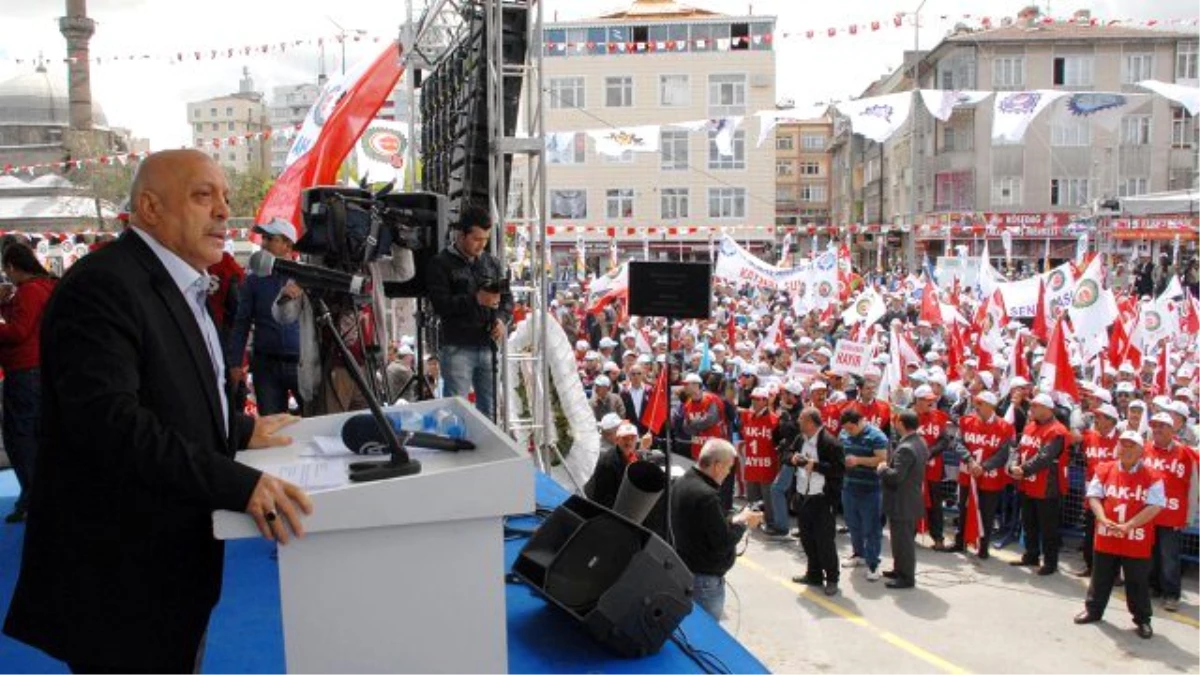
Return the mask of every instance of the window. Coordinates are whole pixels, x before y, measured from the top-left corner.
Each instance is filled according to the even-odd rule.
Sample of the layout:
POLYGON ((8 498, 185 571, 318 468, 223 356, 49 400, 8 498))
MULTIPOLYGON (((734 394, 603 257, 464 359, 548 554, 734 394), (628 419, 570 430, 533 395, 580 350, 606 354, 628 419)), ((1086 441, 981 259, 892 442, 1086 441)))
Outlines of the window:
POLYGON ((569 220, 576 219, 583 219, 587 217, 587 190, 550 190, 550 218, 555 219, 569 220))
POLYGON ((217 108, 213 107, 211 108, 210 109, 210 117, 214 117, 214 119, 217 115, 217 108))
POLYGON ((786 135, 781 135, 776 137, 776 149, 790 151, 794 149, 794 137, 791 133, 786 135))
POLYGON ((739 130, 733 133, 731 144, 732 154, 722 156, 717 141, 717 133, 709 131, 708 140, 708 169, 742 169, 746 168, 745 155, 745 130, 739 130))
POLYGON ((1022 89, 1025 83, 1024 72, 1024 56, 1012 56, 1010 57, 1000 57, 993 60, 993 86, 997 89, 1022 89))
POLYGON ((202 116, 202 109, 198 108, 197 108, 193 110, 193 117, 196 119, 200 119, 202 116))
POLYGON ((550 108, 554 109, 575 108, 585 108, 585 100, 584 78, 579 77, 550 78, 550 108))
POLYGON ((1144 177, 1139 178, 1127 178, 1121 181, 1118 188, 1118 197, 1126 197, 1142 195, 1148 193, 1148 179, 1144 177))
POLYGON ((992 195, 991 206, 1013 206, 1022 204, 1022 177, 1018 176, 1003 176, 993 178, 992 195))
POLYGON ((547 149, 546 154, 548 164, 581 164, 585 162, 586 152, 586 134, 582 132, 550 133, 546 134, 547 149))
POLYGON ((943 127, 942 146, 942 152, 953 152, 956 148, 956 128, 949 126, 943 127))
POLYGON ((525 218, 525 186, 524 181, 515 178, 510 180, 510 184, 506 204, 507 217, 511 219, 525 218))
MULTIPOLYGON (((791 185, 776 186, 776 202, 794 202, 796 198, 795 186, 791 185)), ((794 204, 790 204, 789 207, 794 207, 794 204)))
POLYGON ((1053 58, 1053 84, 1057 86, 1080 87, 1093 85, 1093 58, 1089 56, 1066 56, 1053 58))
POLYGON ((1056 178, 1051 180, 1051 204, 1055 206, 1082 206, 1087 203, 1089 191, 1088 178, 1056 178))
POLYGON ((661 190, 661 219, 680 219, 689 217, 688 188, 666 188, 661 190))
POLYGON ((974 202, 974 192, 973 177, 971 171, 960 171, 939 173, 935 175, 935 210, 941 211, 956 210, 973 210, 974 202))
POLYGON ((803 202, 823 202, 827 201, 826 185, 816 184, 810 185, 800 185, 799 199, 803 202))
POLYGON ((1181 80, 1196 80, 1198 77, 1198 50, 1200 50, 1200 43, 1192 42, 1181 42, 1177 44, 1177 49, 1175 71, 1175 78, 1177 82, 1181 80))
POLYGON ((709 75, 708 86, 709 95, 708 100, 710 117, 725 117, 746 114, 746 76, 742 74, 709 75))
POLYGON ((634 189, 611 189, 606 191, 606 216, 610 219, 627 219, 633 217, 634 189))
POLYGON ((1090 145, 1090 123, 1086 120, 1069 120, 1062 123, 1051 124, 1051 145, 1057 147, 1081 147, 1090 145))
POLYGON ((1197 126, 1195 117, 1191 116, 1182 107, 1172 107, 1172 148, 1190 148, 1197 144, 1197 126))
POLYGON ((1153 78, 1153 54, 1149 53, 1131 53, 1124 56, 1121 82, 1124 84, 1135 84, 1140 81, 1153 78))
POLYGON ((801 136, 802 144, 802 149, 806 151, 824 151, 826 144, 826 137, 821 134, 806 133, 801 136))
POLYGON ((196 133, 202 133, 203 131, 203 123, 197 123, 194 125, 196 133))
POLYGON ((654 43, 656 51, 668 51, 673 52, 686 51, 688 38, 688 26, 684 24, 658 24, 649 26, 649 41, 654 43))
POLYGON ((554 56, 565 53, 556 46, 568 42, 567 35, 567 31, 560 29, 548 29, 543 32, 543 54, 546 56, 554 56))
POLYGON ((226 107, 225 112, 225 116, 230 117, 234 116, 233 115, 233 108, 231 107, 226 107))
POLYGON ((748 50, 750 47, 750 27, 748 23, 735 23, 731 25, 731 39, 730 50, 748 50))
POLYGON ((234 129, 234 122, 230 121, 228 122, 227 123, 227 131, 233 131, 234 129))
POLYGON ((820 162, 810 161, 805 161, 800 163, 800 174, 804 176, 818 176, 822 175, 821 166, 820 162))
POLYGON ((219 130, 219 123, 215 122, 211 123, 211 131, 215 132, 219 130))
POLYGON ((231 162, 236 162, 236 153, 232 151, 231 151, 227 153, 228 161, 231 162))
POLYGON ((713 43, 713 26, 706 24, 699 24, 690 26, 690 42, 689 46, 692 51, 715 51, 715 46, 713 43))
POLYGON ((632 107, 633 103, 633 82, 632 77, 628 76, 606 77, 606 94, 605 105, 608 107, 632 107))
POLYGON ((935 74, 935 87, 944 90, 959 90, 974 89, 975 73, 976 67, 974 54, 969 50, 959 48, 937 62, 935 74))
POLYGON ((746 192, 744 188, 708 188, 709 217, 714 219, 729 218, 744 218, 746 209, 746 192))
POLYGON ((661 169, 665 171, 685 170, 689 167, 688 132, 684 130, 669 130, 663 129, 660 133, 660 145, 661 169))
POLYGON ((616 156, 604 154, 600 154, 603 163, 612 164, 626 164, 633 163, 634 159, 634 154, 632 150, 627 150, 616 156))
POLYGON ((1151 141, 1151 119, 1149 115, 1135 115, 1133 116, 1126 116, 1121 119, 1121 141, 1122 145, 1149 145, 1151 141))
POLYGON ((664 107, 682 107, 690 105, 690 96, 689 79, 687 75, 660 75, 660 105, 664 107))
POLYGON ((776 170, 776 175, 782 177, 793 176, 795 173, 795 163, 787 160, 777 161, 776 170))

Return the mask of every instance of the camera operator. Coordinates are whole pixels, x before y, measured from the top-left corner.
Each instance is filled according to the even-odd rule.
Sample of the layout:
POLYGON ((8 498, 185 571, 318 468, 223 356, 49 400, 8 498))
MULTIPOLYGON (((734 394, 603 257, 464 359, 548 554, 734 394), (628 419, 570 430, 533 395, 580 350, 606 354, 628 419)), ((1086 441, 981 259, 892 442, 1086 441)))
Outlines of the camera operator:
POLYGON ((429 298, 441 322, 440 339, 445 396, 466 396, 473 386, 477 409, 494 420, 495 380, 498 342, 506 336, 506 327, 511 318, 513 302, 500 261, 486 250, 492 225, 487 213, 476 209, 466 209, 454 227, 453 242, 431 260, 427 274, 429 298))

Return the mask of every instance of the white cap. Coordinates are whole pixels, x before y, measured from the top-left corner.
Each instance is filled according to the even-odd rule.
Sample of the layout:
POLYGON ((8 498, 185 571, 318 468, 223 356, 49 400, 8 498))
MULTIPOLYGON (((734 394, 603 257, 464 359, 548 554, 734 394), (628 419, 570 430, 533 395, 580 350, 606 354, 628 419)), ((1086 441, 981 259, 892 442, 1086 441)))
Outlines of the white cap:
POLYGON ((1118 370, 1119 373, 1133 375, 1137 373, 1131 363, 1126 362, 1121 365, 1118 370))
POLYGON ((721 364, 713 363, 710 367, 710 371, 716 374, 724 374, 724 368, 721 364))
POLYGON ((827 390, 828 388, 825 382, 820 380, 816 380, 811 384, 809 388, 810 394, 818 390, 827 390))
POLYGON ((920 385, 914 392, 914 397, 918 399, 933 399, 938 397, 933 391, 932 388, 927 385, 920 385))
POLYGON ((1134 430, 1130 429, 1125 431, 1120 435, 1119 440, 1124 441, 1130 441, 1140 445, 1144 445, 1144 440, 1141 434, 1134 430))
POLYGON ((1143 400, 1139 399, 1135 399, 1128 404, 1128 408, 1139 408, 1144 410, 1147 408, 1146 404, 1143 400))
POLYGON ((993 388, 995 383, 995 379, 991 372, 984 371, 979 373, 976 377, 981 381, 985 388, 989 390, 993 388))
POLYGON ((936 372, 931 374, 929 381, 930 384, 937 384, 945 388, 948 383, 948 379, 944 372, 936 372))
POLYGON ((789 380, 784 384, 784 389, 789 393, 796 396, 800 396, 803 392, 804 388, 803 384, 798 380, 789 380))
POLYGON ((655 361, 656 363, 665 364, 666 362, 666 355, 662 354, 660 354, 655 357, 655 361))
POLYGON ((1175 401, 1166 406, 1166 409, 1185 418, 1187 418, 1189 414, 1189 410, 1187 405, 1181 401, 1175 401))
POLYGON ((585 355, 585 360, 598 360, 599 356, 598 352, 594 351, 587 351, 585 355))
POLYGON ((717 344, 711 348, 711 351, 715 353, 723 353, 727 351, 727 348, 722 344, 717 344))
POLYGON ((932 327, 929 321, 925 320, 919 320, 917 325, 919 326, 917 327, 923 327, 930 328, 932 327))
POLYGON ((1187 388, 1180 388, 1175 390, 1174 396, 1177 398, 1182 397, 1187 398, 1191 400, 1195 400, 1195 396, 1191 390, 1187 388))
POLYGON ((1160 395, 1153 397, 1151 402, 1154 407, 1161 408, 1166 408, 1170 404, 1171 400, 1165 396, 1160 395))
POLYGON ((617 342, 606 336, 600 339, 599 344, 600 349, 610 348, 614 348, 617 346, 617 342))
POLYGON ((589 349, 590 345, 587 340, 578 340, 575 344, 575 349, 581 351, 585 351, 589 349))
POLYGON ((1120 382, 1116 387, 1116 391, 1118 394, 1125 393, 1131 394, 1135 392, 1135 388, 1132 382, 1120 382))
POLYGON ((1010 388, 1017 387, 1029 386, 1030 382, 1022 376, 1014 376, 1010 382, 1010 388))
POLYGON ((751 398, 769 398, 769 391, 764 387, 755 387, 751 393, 751 398))
POLYGON ((629 436, 637 436, 638 432, 636 426, 627 422, 622 422, 617 428, 615 436, 619 438, 629 436))
POLYGON ((974 358, 967 358, 963 363, 964 366, 974 367, 978 367, 978 361, 974 358))
POLYGON ((595 379, 593 383, 595 387, 602 387, 611 388, 612 382, 608 377, 604 375, 600 375, 595 379))
POLYGON ((286 237, 293 245, 298 239, 297 232, 295 226, 288 221, 278 217, 271 219, 268 223, 256 225, 253 230, 263 234, 286 237))
POLYGON ((1168 424, 1175 427, 1175 420, 1171 418, 1171 413, 1160 412, 1158 413, 1154 413, 1154 417, 1150 418, 1150 423, 1168 424))
POLYGON ((998 400, 995 394, 989 391, 983 391, 975 396, 975 401, 978 403, 983 403, 995 408, 998 404, 998 400))
POLYGON ((612 361, 608 361, 603 364, 602 369, 603 372, 608 372, 612 370, 620 371, 621 367, 616 363, 612 361))
POLYGON ((401 345, 396 352, 400 356, 411 356, 415 354, 414 350, 408 345, 401 345))
POLYGON ((1119 420, 1119 414, 1115 407, 1109 403, 1105 403, 1097 408, 1095 412, 1115 420, 1119 420))
POLYGON ((817 350, 817 354, 824 356, 827 358, 832 358, 833 352, 827 347, 822 347, 817 350))
POLYGON ((1038 393, 1031 401, 1031 405, 1038 405, 1053 409, 1055 404, 1049 394, 1042 392, 1044 393, 1038 393))
POLYGON ((702 378, 698 374, 694 373, 688 373, 684 379, 684 383, 689 384, 702 384, 703 382, 702 378))
POLYGON ((608 413, 602 417, 599 423, 600 430, 610 430, 618 428, 623 422, 622 418, 615 413, 608 413))
POLYGON ((939 355, 934 351, 930 351, 925 354, 925 361, 930 362, 934 362, 939 359, 939 355))
POLYGON ((643 365, 648 365, 653 363, 653 358, 648 354, 643 354, 638 356, 637 363, 643 365))

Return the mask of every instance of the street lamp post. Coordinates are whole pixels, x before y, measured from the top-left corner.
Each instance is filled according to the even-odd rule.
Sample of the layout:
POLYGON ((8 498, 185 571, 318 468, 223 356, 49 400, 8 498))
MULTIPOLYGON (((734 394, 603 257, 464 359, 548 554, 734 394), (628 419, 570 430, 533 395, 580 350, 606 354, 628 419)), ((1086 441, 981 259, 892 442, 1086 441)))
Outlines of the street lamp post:
MULTIPOLYGON (((917 234, 917 210, 916 195, 917 169, 917 122, 916 118, 919 112, 919 106, 913 105, 909 118, 910 165, 909 212, 909 220, 910 230, 905 247, 906 265, 911 272, 916 266, 915 238, 917 234)), ((922 0, 913 14, 914 40, 914 50, 910 80, 914 92, 919 88, 920 40, 920 13, 927 0, 922 0)))

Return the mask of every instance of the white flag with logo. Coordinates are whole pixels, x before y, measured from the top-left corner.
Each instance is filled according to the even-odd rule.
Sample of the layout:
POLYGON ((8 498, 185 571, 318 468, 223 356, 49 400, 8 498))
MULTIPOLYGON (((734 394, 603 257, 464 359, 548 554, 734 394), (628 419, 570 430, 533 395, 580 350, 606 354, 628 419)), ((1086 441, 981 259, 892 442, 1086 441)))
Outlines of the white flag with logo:
POLYGON ((943 90, 931 90, 921 89, 920 94, 924 105, 934 117, 943 122, 949 120, 955 108, 977 105, 993 94, 989 91, 965 91, 943 90))
POLYGON ((886 306, 881 296, 873 288, 867 287, 842 314, 843 323, 847 325, 854 325, 861 322, 868 326, 874 323, 886 314, 886 306))
POLYGON ((1078 92, 1065 95, 1055 104, 1053 111, 1053 120, 1059 124, 1070 123, 1076 121, 1089 121, 1111 132, 1117 129, 1124 115, 1135 113, 1151 100, 1151 96, 1144 94, 1128 94, 1116 92, 1078 92))
POLYGON ((656 125, 598 130, 590 130, 586 133, 594 141, 596 153, 611 157, 619 157, 628 152, 657 152, 659 148, 659 135, 660 127, 656 125))
POLYGON ((836 104, 838 111, 850 118, 853 132, 882 143, 892 136, 906 122, 911 109, 913 97, 911 91, 859 99, 836 104))
POLYGON ((367 179, 370 183, 377 183, 403 180, 405 169, 405 155, 408 145, 407 124, 383 120, 376 120, 371 123, 355 145, 358 177, 367 179))
POLYGON ((814 274, 808 290, 811 301, 807 304, 809 308, 823 310, 831 303, 837 301, 839 293, 838 286, 838 265, 836 249, 829 248, 814 260, 814 274))
POLYGON ((1101 257, 1097 255, 1085 269, 1083 274, 1076 282, 1068 310, 1077 338, 1084 340, 1091 339, 1097 335, 1106 335, 1109 328, 1120 314, 1111 291, 1103 287, 1101 257))
POLYGON ((1020 143, 1032 120, 1048 106, 1067 92, 1053 90, 1037 90, 996 94, 994 104, 992 138, 1003 142, 1020 143))

